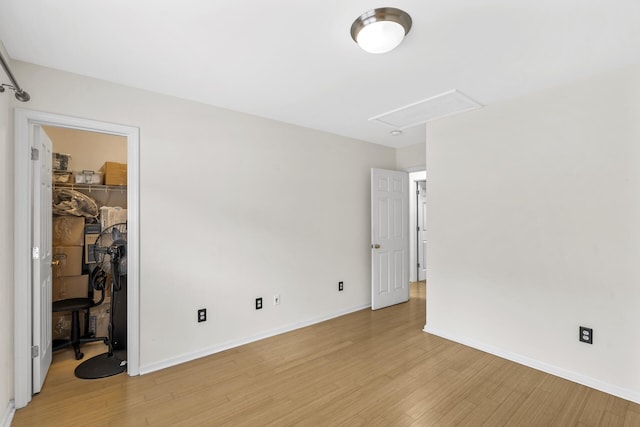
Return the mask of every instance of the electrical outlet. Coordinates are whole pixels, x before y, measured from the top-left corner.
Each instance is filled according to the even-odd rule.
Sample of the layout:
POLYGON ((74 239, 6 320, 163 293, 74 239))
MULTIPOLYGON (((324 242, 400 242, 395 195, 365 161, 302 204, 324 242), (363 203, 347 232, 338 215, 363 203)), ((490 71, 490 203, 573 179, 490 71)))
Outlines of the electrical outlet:
POLYGON ((206 309, 204 308, 202 309, 198 309, 197 314, 198 323, 206 321, 206 309))
POLYGON ((338 291, 343 291, 344 289, 344 282, 342 281, 341 280, 338 284, 338 291))
POLYGON ((579 328, 579 341, 589 344, 593 344, 593 330, 594 329, 581 326, 579 328))
POLYGON ((256 297, 255 304, 255 309, 258 310, 262 309, 263 307, 263 301, 261 297, 257 298, 256 297))
POLYGON ((273 303, 275 305, 280 305, 280 296, 281 295, 277 294, 275 296, 274 294, 273 303))

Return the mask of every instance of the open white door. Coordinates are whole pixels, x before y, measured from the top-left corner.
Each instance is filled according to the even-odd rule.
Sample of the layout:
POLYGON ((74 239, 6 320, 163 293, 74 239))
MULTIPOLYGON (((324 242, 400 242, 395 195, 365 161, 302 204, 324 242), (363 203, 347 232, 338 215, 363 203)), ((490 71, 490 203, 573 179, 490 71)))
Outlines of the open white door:
POLYGON ((422 281, 426 280, 426 211, 427 213, 426 204, 426 181, 419 181, 418 186, 417 209, 418 213, 417 218, 417 248, 418 270, 418 280, 422 281))
POLYGON ((32 336, 33 376, 33 394, 40 392, 50 366, 52 358, 52 270, 51 266, 52 258, 52 142, 40 126, 34 126, 34 148, 32 152, 33 168, 33 273, 33 332, 32 336))
POLYGON ((404 172, 378 169, 371 169, 371 218, 372 230, 371 239, 372 285, 372 306, 373 310, 408 301, 409 297, 409 195, 408 174, 404 172))

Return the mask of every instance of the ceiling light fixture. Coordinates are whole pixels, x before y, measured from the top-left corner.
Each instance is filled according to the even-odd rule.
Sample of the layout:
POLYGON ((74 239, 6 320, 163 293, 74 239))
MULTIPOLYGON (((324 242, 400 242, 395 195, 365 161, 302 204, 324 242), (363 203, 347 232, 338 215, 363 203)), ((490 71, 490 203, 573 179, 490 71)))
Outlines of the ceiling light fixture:
POLYGON ((394 130, 390 131, 390 134, 394 136, 398 136, 402 134, 403 133, 402 130, 394 130))
POLYGON ((389 52, 400 44, 411 28, 412 24, 412 18, 405 12, 397 8, 386 7, 370 10, 364 13, 355 20, 351 27, 351 35, 353 39, 361 48, 367 52, 377 54, 389 52))

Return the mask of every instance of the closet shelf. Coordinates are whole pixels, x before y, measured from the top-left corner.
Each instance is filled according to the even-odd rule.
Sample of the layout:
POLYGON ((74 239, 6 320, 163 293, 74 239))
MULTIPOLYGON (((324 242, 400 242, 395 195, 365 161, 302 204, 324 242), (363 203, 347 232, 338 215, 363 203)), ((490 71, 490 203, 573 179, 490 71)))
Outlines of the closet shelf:
POLYGON ((65 188, 75 190, 81 190, 90 192, 95 190, 96 191, 116 191, 127 192, 127 185, 113 185, 91 184, 62 183, 54 183, 53 188, 65 188))

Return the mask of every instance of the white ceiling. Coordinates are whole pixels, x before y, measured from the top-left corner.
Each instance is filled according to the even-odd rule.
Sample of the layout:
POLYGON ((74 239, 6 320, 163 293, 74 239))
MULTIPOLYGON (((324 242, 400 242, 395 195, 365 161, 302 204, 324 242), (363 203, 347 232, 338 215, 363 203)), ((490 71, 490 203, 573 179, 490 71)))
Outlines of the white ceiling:
POLYGON ((392 0, 384 2, 357 0, 242 0, 230 1, 208 0, 1 0, 0 5, 0 37, 11 58, 166 94, 398 148, 425 141, 424 125, 409 129, 399 136, 390 135, 391 127, 367 119, 455 88, 486 105, 640 61, 640 0, 392 0), (413 27, 401 46, 388 54, 372 55, 359 49, 348 32, 354 19, 365 11, 380 6, 400 7, 413 17, 413 27))

